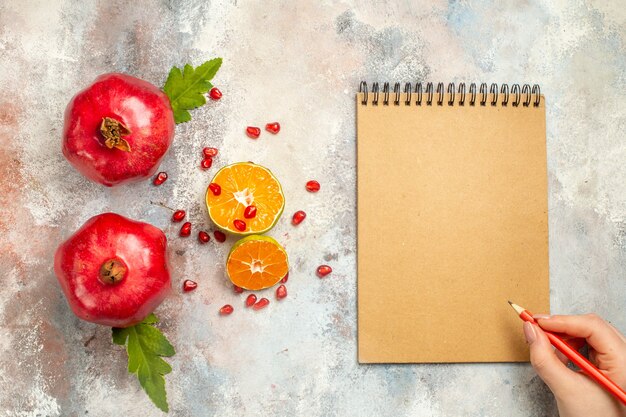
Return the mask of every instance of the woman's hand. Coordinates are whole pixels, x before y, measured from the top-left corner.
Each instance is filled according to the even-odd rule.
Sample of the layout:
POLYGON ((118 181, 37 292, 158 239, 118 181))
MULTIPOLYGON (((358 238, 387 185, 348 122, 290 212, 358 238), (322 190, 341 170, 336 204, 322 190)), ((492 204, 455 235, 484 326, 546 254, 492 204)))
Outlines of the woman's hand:
POLYGON ((542 379, 554 393, 561 417, 626 417, 626 407, 594 381, 581 372, 574 371, 566 367, 568 360, 564 355, 554 349, 542 329, 564 334, 570 345, 579 348, 587 344, 590 361, 606 374, 609 378, 622 388, 626 388, 626 338, 612 326, 595 314, 575 316, 556 316, 538 315, 534 316, 540 327, 527 322, 524 323, 524 333, 530 348, 531 364, 542 379))

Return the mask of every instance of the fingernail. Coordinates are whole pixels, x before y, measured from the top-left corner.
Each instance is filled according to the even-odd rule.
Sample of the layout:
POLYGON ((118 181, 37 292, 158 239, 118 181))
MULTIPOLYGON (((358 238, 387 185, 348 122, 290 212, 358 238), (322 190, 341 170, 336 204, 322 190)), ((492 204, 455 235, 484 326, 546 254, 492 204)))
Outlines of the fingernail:
POLYGON ((536 314, 532 316, 534 317, 533 318, 537 320, 540 319, 550 319, 551 317, 550 315, 546 314, 536 314))
POLYGON ((528 344, 532 344, 536 339, 536 331, 534 327, 531 323, 527 322, 524 322, 523 328, 525 337, 528 344))

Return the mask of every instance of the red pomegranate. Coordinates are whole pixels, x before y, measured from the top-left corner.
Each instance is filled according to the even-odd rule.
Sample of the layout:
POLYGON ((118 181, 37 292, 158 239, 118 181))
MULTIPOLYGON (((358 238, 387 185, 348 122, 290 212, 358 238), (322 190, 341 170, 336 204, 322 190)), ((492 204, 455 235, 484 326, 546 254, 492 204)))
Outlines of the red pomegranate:
POLYGON ((173 140, 175 124, 172 108, 168 96, 155 86, 145 81, 125 74, 111 73, 99 76, 94 83, 74 96, 66 108, 63 136, 63 154, 76 169, 91 180, 109 186, 145 179, 152 176, 173 140))
POLYGON ((55 273, 71 308, 79 318, 99 324, 115 327, 128 327, 140 322, 160 304, 170 291, 171 284, 167 258, 166 237, 161 230, 149 224, 132 220, 114 213, 104 213, 91 218, 75 233, 58 247, 55 255, 54 266, 55 273))

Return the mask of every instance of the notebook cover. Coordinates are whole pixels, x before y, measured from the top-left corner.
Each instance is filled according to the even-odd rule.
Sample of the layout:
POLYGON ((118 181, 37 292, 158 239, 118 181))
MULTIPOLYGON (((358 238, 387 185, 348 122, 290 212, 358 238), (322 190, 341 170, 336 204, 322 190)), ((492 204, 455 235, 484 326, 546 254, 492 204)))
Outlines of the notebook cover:
POLYGON ((358 93, 357 99, 358 265, 358 359, 362 363, 489 362, 515 362, 529 360, 521 322, 507 302, 512 301, 534 312, 549 312, 548 226, 545 109, 543 96, 538 107, 490 106, 490 95, 485 106, 449 106, 447 94, 442 105, 405 106, 403 94, 399 105, 362 105, 363 94, 358 93))

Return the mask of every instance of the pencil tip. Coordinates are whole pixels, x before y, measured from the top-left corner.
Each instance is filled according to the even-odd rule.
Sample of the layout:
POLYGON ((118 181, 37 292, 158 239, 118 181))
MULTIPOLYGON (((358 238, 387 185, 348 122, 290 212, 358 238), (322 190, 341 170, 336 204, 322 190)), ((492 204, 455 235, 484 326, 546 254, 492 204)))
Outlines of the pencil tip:
POLYGON ((508 301, 508 302, 515 311, 519 314, 521 314, 525 309, 516 304, 511 302, 512 301, 508 301))
POLYGON ((512 306, 514 304, 509 300, 506 301, 512 306))

